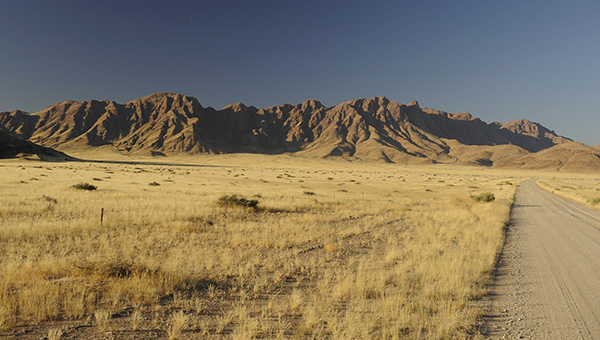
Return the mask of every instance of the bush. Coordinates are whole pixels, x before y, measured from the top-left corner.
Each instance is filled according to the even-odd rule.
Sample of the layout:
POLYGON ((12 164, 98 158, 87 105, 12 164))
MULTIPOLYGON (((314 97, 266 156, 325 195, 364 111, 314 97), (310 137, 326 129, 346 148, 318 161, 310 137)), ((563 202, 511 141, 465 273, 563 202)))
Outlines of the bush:
POLYGON ((151 182, 150 181, 149 186, 160 186, 160 183, 156 182, 151 182))
POLYGON ((596 205, 600 204, 600 198, 591 198, 593 199, 588 199, 587 202, 592 205, 596 205))
POLYGON ((493 193, 489 192, 485 192, 477 195, 471 196, 472 199, 477 202, 490 202, 495 200, 495 197, 493 193))
POLYGON ((257 209, 257 204, 258 206, 259 201, 254 199, 250 200, 240 196, 234 195, 224 195, 217 200, 217 204, 224 207, 241 207, 246 208, 257 209))
POLYGON ((72 188, 74 188, 80 190, 85 190, 92 191, 97 189, 97 187, 88 183, 82 182, 72 186, 72 188))

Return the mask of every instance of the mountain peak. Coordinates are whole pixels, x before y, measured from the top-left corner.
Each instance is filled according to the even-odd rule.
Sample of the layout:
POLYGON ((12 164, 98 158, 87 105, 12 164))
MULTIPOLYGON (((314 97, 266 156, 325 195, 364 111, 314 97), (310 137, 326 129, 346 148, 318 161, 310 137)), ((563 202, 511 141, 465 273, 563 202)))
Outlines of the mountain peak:
POLYGON ((201 108, 203 108, 195 97, 188 96, 184 94, 179 94, 168 92, 160 92, 158 93, 154 93, 136 100, 133 100, 127 103, 127 105, 134 105, 147 103, 151 103, 154 105, 164 105, 169 106, 174 105, 177 107, 187 106, 189 105, 201 108))
POLYGON ((175 95, 174 93, 166 92, 157 92, 159 93, 154 93, 131 101, 129 102, 137 102, 152 101, 161 100, 167 97, 174 97, 175 95))
POLYGON ((384 96, 379 96, 381 97, 374 97, 366 99, 365 98, 361 98, 348 101, 340 104, 340 105, 344 106, 363 107, 364 109, 373 108, 379 106, 384 106, 388 105, 390 101, 384 96))
POLYGON ((159 93, 154 93, 135 100, 129 102, 139 102, 148 101, 153 102, 162 100, 166 98, 172 99, 178 101, 183 101, 190 102, 197 101, 195 97, 188 96, 184 94, 179 93, 165 92, 157 92, 159 93))
POLYGON ((466 112, 457 112, 459 113, 454 113, 450 115, 451 118, 457 120, 465 120, 463 121, 472 120, 477 120, 477 118, 473 117, 470 113, 466 112))
POLYGON ((227 110, 240 111, 247 110, 248 108, 246 105, 241 102, 238 102, 238 103, 225 106, 222 110, 227 110))
POLYGON ((307 100, 301 103, 302 106, 317 107, 321 107, 323 106, 321 102, 317 100, 315 100, 309 99, 311 100, 307 100))
POLYGON ((418 108, 420 108, 419 104, 417 100, 414 100, 410 102, 407 106, 414 106, 418 108))

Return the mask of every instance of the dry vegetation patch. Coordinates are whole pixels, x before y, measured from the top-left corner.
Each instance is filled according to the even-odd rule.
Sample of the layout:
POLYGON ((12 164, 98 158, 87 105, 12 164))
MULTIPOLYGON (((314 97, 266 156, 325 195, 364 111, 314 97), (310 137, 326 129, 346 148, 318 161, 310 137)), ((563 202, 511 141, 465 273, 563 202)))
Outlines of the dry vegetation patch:
POLYGON ((597 210, 600 210, 600 178, 597 176, 589 174, 567 174, 555 173, 546 175, 544 178, 538 180, 537 182, 539 186, 553 193, 591 207, 597 210))
POLYGON ((0 336, 19 337, 24 329, 43 338, 59 323, 66 326, 63 337, 93 338, 105 331, 117 332, 123 338, 343 339, 466 338, 477 336, 476 323, 482 311, 471 302, 486 292, 486 285, 503 237, 503 231, 516 185, 522 178, 501 171, 473 168, 377 166, 319 161, 297 161, 275 156, 259 163, 242 156, 217 158, 220 164, 202 166, 89 163, 58 163, 7 162, 0 169, 2 175, 0 209, 0 336), (92 194, 68 189, 71 182, 102 178, 102 189, 92 194), (493 192, 495 200, 485 204, 472 201, 471 196, 483 192, 493 192), (34 177, 40 178, 34 185, 21 180, 34 177), (163 185, 148 188, 153 181, 163 185))
POLYGON ((490 202, 495 200, 495 197, 493 193, 489 192, 485 192, 475 195, 471 196, 472 199, 477 202, 490 202))

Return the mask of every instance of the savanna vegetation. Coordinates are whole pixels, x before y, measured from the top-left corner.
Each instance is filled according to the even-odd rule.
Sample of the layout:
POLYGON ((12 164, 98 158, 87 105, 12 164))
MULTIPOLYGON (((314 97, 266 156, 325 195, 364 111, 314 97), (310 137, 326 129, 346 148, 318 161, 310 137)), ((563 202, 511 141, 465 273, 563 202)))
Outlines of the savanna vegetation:
POLYGON ((600 179, 598 176, 589 174, 565 174, 555 173, 550 176, 546 176, 538 180, 537 183, 543 188, 553 193, 589 206, 597 210, 600 210, 600 179))
POLYGON ((183 162, 169 165, 83 162, 49 163, 26 161, 1 161, 0 171, 0 338, 97 338, 117 333, 119 338, 220 339, 458 339, 479 337, 477 327, 484 308, 476 300, 485 294, 497 253, 502 245, 504 228, 516 186, 524 177, 509 172, 472 167, 373 165, 275 156, 240 156, 203 157, 195 160, 197 167, 183 162), (93 181, 96 190, 77 190, 74 185, 93 181), (473 200, 480 193, 491 193, 495 199, 473 200))

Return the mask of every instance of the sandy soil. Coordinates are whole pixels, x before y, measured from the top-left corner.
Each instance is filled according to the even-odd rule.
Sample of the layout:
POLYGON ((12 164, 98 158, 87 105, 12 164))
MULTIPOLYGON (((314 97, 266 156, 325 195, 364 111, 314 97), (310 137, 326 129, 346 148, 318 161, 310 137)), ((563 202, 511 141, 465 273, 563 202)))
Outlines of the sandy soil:
POLYGON ((506 242, 500 261, 492 294, 492 300, 487 321, 487 337, 494 339, 600 339, 600 213, 564 198, 559 197, 544 190, 532 180, 523 183, 517 192, 506 242))

